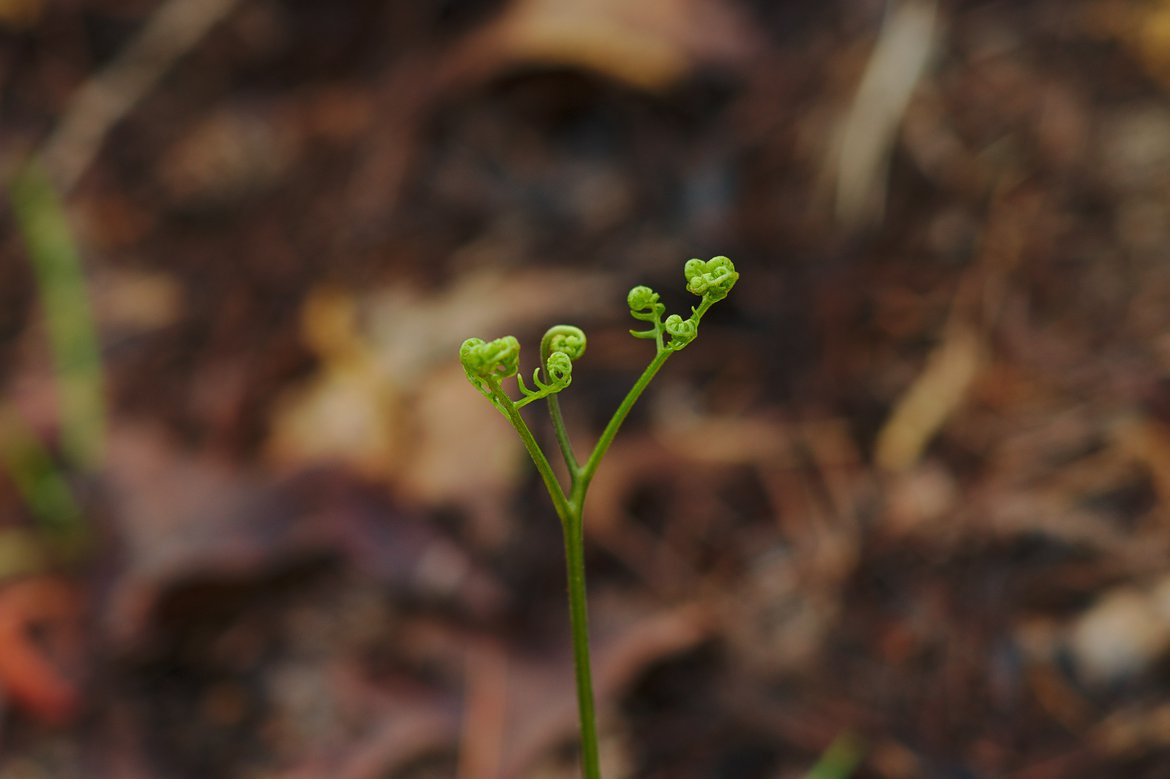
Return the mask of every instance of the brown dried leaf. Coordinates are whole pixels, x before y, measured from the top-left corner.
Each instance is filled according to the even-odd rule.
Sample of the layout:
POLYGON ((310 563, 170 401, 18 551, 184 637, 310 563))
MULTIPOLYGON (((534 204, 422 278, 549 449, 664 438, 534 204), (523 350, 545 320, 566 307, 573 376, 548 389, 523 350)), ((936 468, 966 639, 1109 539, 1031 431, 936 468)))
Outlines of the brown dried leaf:
POLYGON ((755 36, 745 20, 735 13, 729 4, 707 0, 648 0, 632 3, 615 0, 517 0, 484 35, 505 60, 581 67, 650 91, 668 87, 703 62, 726 63, 741 62, 759 47, 755 36))
MULTIPOLYGON (((405 285, 360 296, 325 290, 311 296, 304 311, 305 339, 322 360, 321 372, 277 402, 266 450, 271 461, 291 470, 322 461, 343 464, 370 478, 390 482, 405 496, 422 503, 463 506, 476 518, 485 540, 499 536, 504 524, 498 509, 524 465, 522 451, 514 432, 470 386, 458 365, 457 348, 466 336, 490 338, 516 331, 533 331, 586 314, 597 300, 613 299, 613 280, 603 276, 541 271, 520 271, 509 274, 491 273, 468 275, 442 294, 428 294, 405 285)), ((536 352, 534 343, 527 348, 525 365, 531 366, 536 352)))
POLYGON ((402 592, 451 601, 481 616, 497 607, 502 589, 431 524, 406 515, 387 500, 382 490, 372 490, 339 473, 319 470, 278 477, 207 457, 179 452, 160 435, 123 427, 112 430, 107 476, 114 499, 124 558, 103 615, 106 633, 116 644, 128 648, 148 634, 154 609, 169 587, 194 580, 245 580, 323 557, 340 558, 402 592))
MULTIPOLYGON (((552 652, 535 657, 527 647, 506 645, 494 637, 433 622, 415 625, 416 635, 399 634, 400 642, 420 641, 428 662, 445 665, 465 663, 465 691, 461 703, 454 694, 399 679, 375 684, 363 679, 353 691, 373 720, 355 740, 282 775, 288 779, 329 776, 345 779, 370 779, 387 775, 423 754, 460 749, 458 775, 472 779, 517 779, 535 776, 534 769, 577 733, 578 724, 571 650, 567 638, 552 652)), ((595 600, 592 605, 594 690, 601 715, 610 722, 608 710, 634 680, 654 663, 691 648, 710 637, 716 625, 711 605, 698 601, 663 609, 644 602, 634 603, 625 594, 620 598, 595 600)))

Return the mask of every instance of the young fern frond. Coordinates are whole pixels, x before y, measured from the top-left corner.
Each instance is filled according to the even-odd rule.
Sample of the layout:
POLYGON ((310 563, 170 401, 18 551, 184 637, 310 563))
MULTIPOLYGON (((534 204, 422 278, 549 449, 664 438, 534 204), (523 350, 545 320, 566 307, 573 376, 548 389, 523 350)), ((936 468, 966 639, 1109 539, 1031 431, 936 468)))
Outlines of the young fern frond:
POLYGON ((672 314, 663 322, 663 329, 671 337, 665 348, 671 351, 679 351, 694 340, 697 336, 698 322, 695 316, 684 320, 679 314, 672 314))
POLYGON ((546 332, 540 343, 540 365, 533 371, 530 388, 519 371, 519 342, 512 335, 490 341, 470 337, 460 345, 460 359, 470 383, 504 415, 517 431, 544 482, 563 527, 567 565, 569 600, 581 734, 581 762, 584 779, 600 779, 589 653, 582 528, 584 502, 588 487, 613 439, 639 397, 670 355, 686 347, 697 338, 700 321, 711 305, 726 297, 739 278, 732 261, 721 255, 706 261, 692 258, 683 266, 688 290, 701 298, 687 319, 676 313, 663 318, 665 307, 657 293, 645 286, 635 286, 626 297, 632 317, 651 326, 647 329, 629 331, 636 338, 655 341, 656 353, 605 426, 587 461, 578 465, 561 415, 558 396, 572 381, 573 363, 584 354, 587 340, 583 331, 570 325, 556 325, 546 332), (545 454, 518 410, 541 398, 547 401, 556 438, 569 474, 568 490, 558 481, 545 454), (514 401, 502 388, 502 381, 515 376, 521 397, 514 401))
POLYGON ((657 339, 660 351, 662 344, 662 331, 661 318, 665 310, 665 306, 659 302, 659 295, 647 286, 636 286, 628 292, 627 300, 631 316, 641 321, 653 323, 651 329, 642 331, 630 330, 630 334, 636 338, 647 339, 657 339))
POLYGON ((511 335, 488 342, 478 338, 470 338, 464 341, 460 348, 460 360, 469 381, 478 391, 491 401, 502 414, 509 416, 499 398, 501 381, 518 373, 520 344, 517 339, 511 335))
POLYGON ((547 331, 541 341, 540 353, 541 367, 534 370, 532 379, 535 389, 528 389, 521 376, 517 376, 519 388, 524 396, 523 400, 517 403, 518 408, 536 400, 552 396, 562 391, 570 385, 572 378, 572 363, 583 355, 586 347, 586 338, 584 332, 577 327, 566 325, 557 325, 547 331), (541 379, 542 372, 545 378, 541 379))
POLYGON ((517 402, 516 407, 520 408, 532 402, 560 392, 570 385, 572 377, 572 361, 567 353, 560 351, 556 351, 549 355, 542 368, 535 369, 531 378, 536 389, 529 389, 521 374, 517 374, 518 387, 525 398, 517 402), (549 380, 544 382, 540 377, 542 370, 549 380))
POLYGON ((576 361, 582 357, 586 349, 587 341, 585 334, 581 329, 570 325, 556 325, 547 330, 542 339, 540 349, 541 363, 547 364, 550 356, 556 352, 562 352, 572 361, 576 361))
POLYGON ((687 280, 687 290, 711 302, 716 302, 725 298, 739 278, 731 260, 722 255, 705 262, 698 259, 689 260, 684 267, 684 274, 687 280))

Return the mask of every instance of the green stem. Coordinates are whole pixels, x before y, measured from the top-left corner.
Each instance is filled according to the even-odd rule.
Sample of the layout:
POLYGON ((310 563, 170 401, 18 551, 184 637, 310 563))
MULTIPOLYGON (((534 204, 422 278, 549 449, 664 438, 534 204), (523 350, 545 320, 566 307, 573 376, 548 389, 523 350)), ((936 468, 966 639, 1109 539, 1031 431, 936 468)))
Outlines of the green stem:
POLYGON ((550 395, 547 399, 548 406, 556 440, 559 446, 572 479, 576 480, 579 469, 577 461, 570 442, 561 411, 557 395, 550 395))
POLYGON ((601 779, 594 701, 592 685, 589 641, 581 506, 572 503, 572 512, 564 527, 564 535, 570 615, 580 730, 580 759, 583 779, 601 779))
POLYGON ((547 398, 555 435, 570 474, 570 494, 566 496, 547 459, 518 410, 517 406, 502 390, 497 382, 488 382, 492 396, 519 434, 546 486, 562 523, 565 548, 570 617, 580 729, 580 756, 583 779, 601 779, 591 669, 585 575, 583 527, 583 507, 587 489, 601 461, 636 402, 673 351, 661 346, 656 355, 627 394, 602 433, 587 462, 582 466, 577 465, 556 396, 552 394, 547 398))
POLYGON ((583 501, 584 494, 601 461, 625 419, 644 390, 660 369, 672 352, 667 349, 660 349, 654 358, 625 397, 601 435, 591 455, 580 471, 579 477, 572 486, 573 499, 583 501))
POLYGON ((576 465, 555 397, 550 396, 550 407, 558 439, 570 470, 574 499, 567 499, 547 459, 515 405, 496 382, 488 381, 491 395, 517 431, 544 481, 561 521, 564 538, 570 617, 580 728, 580 744, 583 779, 601 779, 594 699, 592 689, 585 577, 582 511, 584 494, 580 479, 581 469, 576 465))
POLYGON ((576 467, 558 406, 550 400, 550 410, 558 439, 570 470, 571 482, 568 520, 563 522, 573 651, 580 726, 581 764, 583 779, 601 779, 591 672, 585 576, 583 531, 583 507, 587 488, 600 462, 635 403, 672 352, 661 349, 623 400, 603 432, 589 459, 583 467, 576 467))
POLYGON ((567 526, 568 521, 572 514, 565 494, 553 471, 549 462, 511 399, 501 389, 498 382, 489 380, 488 385, 498 407, 502 410, 518 433, 537 469, 544 483, 563 526, 567 526))
POLYGON ((698 324, 702 317, 713 304, 713 301, 707 297, 703 297, 698 306, 693 308, 692 319, 698 324))

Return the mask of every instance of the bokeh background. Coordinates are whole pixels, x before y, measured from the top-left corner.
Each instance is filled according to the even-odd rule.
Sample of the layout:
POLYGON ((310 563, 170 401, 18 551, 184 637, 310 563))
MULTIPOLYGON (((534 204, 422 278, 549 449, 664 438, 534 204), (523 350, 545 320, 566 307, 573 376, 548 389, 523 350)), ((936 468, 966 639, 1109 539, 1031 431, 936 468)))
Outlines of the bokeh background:
POLYGON ((530 360, 543 329, 562 320, 584 327, 591 346, 562 402, 579 449, 586 448, 650 356, 630 336, 625 290, 649 283, 676 312, 689 304, 680 269, 688 257, 732 256, 742 282, 648 390, 597 476, 585 520, 605 775, 649 779, 1036 779, 1170 776, 1170 6, 1165 0, 352 0, 0 0, 0 545, 0 778, 554 779, 573 777, 576 728, 558 524, 513 432, 466 382, 455 355, 464 337, 519 336, 530 360))

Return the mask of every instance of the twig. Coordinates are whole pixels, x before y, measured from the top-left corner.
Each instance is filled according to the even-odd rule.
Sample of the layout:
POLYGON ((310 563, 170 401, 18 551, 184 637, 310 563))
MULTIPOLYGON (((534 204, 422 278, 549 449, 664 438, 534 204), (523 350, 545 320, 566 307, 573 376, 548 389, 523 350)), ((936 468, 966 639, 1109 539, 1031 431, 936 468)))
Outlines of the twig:
POLYGON ((892 5, 843 127, 838 152, 835 181, 835 216, 843 225, 851 227, 880 220, 884 212, 884 184, 889 156, 897 131, 915 88, 925 70, 935 43, 937 0, 903 0, 892 5))
POLYGON ((58 192, 65 196, 89 168, 111 129, 143 98, 154 88, 174 63, 193 47, 214 25, 232 12, 241 0, 168 0, 152 17, 134 40, 107 67, 90 77, 73 96, 55 130, 41 148, 40 156, 58 192))

